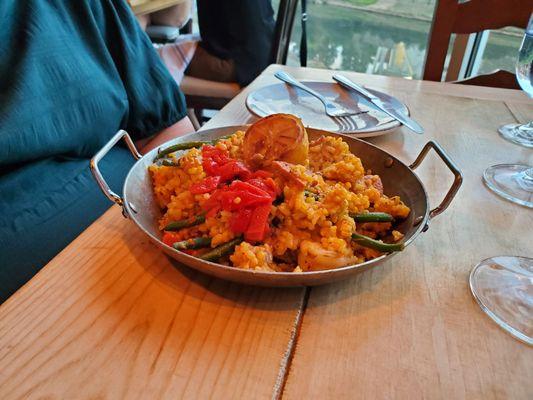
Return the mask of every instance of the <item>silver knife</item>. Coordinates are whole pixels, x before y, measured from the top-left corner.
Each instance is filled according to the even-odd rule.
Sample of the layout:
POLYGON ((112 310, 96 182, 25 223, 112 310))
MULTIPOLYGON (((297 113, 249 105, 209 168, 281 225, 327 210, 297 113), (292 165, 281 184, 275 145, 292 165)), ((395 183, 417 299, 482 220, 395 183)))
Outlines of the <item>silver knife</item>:
POLYGON ((423 134, 424 130, 421 125, 406 115, 401 113, 373 94, 364 88, 345 77, 338 74, 334 74, 333 79, 343 86, 347 88, 355 91, 362 95, 381 111, 385 113, 403 124, 416 133, 423 134))

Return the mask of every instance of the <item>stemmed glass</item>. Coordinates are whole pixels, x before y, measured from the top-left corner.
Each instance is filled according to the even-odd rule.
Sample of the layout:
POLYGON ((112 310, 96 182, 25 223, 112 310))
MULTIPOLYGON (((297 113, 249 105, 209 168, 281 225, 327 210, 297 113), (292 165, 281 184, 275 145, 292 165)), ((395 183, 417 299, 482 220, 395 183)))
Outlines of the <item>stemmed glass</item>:
MULTIPOLYGON (((474 267, 470 275, 470 288, 474 297, 482 309, 500 326, 516 338, 533 346, 533 258, 510 256, 499 256, 484 260, 474 267)), ((483 175, 484 182, 492 190, 499 195, 509 200, 527 207, 533 207, 533 167, 520 164, 501 164, 487 168, 483 175)), ((533 53, 533 15, 532 15, 520 48, 516 71, 519 84, 529 97, 533 97, 532 75, 533 53)), ((515 124, 502 126, 499 130, 500 135, 507 140, 519 145, 533 148, 533 121, 523 125, 515 124)))
MULTIPOLYGON (((529 207, 533 208, 533 167, 522 164, 502 164, 489 167, 484 171, 483 178, 486 185, 494 192, 510 201, 529 207)), ((533 91, 532 80, 533 70, 532 66, 533 62, 533 15, 529 21, 519 52, 518 60, 516 66, 516 71, 517 79, 522 89, 526 92, 529 97, 533 98, 533 91)), ((523 125, 517 124, 505 125, 499 128, 500 135, 505 139, 519 145, 527 147, 533 148, 533 121, 523 125)))
MULTIPOLYGON (((519 51, 518 59, 516 65, 516 72, 517 80, 522 89, 527 93, 529 97, 533 97, 533 88, 531 80, 533 72, 532 68, 533 56, 533 15, 529 22, 522 42, 519 51)), ((514 143, 527 147, 533 148, 533 120, 525 124, 509 124, 501 126, 498 131, 503 138, 514 143)))
POLYGON ((483 311, 488 315, 501 327, 516 338, 528 344, 533 346, 533 258, 510 256, 498 256, 485 259, 475 266, 471 272, 469 281, 471 292, 483 311))

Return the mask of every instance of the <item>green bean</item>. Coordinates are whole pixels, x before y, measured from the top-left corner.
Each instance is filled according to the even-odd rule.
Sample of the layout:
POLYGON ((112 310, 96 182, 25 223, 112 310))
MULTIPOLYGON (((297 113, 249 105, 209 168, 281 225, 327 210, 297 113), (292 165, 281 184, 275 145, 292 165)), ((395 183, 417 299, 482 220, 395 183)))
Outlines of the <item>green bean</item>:
POLYGON ((182 150, 187 150, 193 148, 197 148, 202 146, 206 144, 212 144, 212 141, 190 141, 192 142, 179 143, 168 147, 158 152, 153 161, 157 161, 157 160, 162 158, 171 153, 182 150))
POLYGON ((381 241, 373 239, 367 236, 356 233, 352 233, 352 240, 358 244, 364 247, 371 248, 383 252, 388 253, 403 250, 405 246, 404 243, 395 243, 391 244, 385 243, 381 241))
POLYGON ((173 243, 173 247, 177 250, 181 250, 192 249, 204 248, 207 247, 211 245, 211 238, 203 237, 197 237, 199 238, 195 238, 182 241, 173 243))
POLYGON ((353 214, 349 215, 354 219, 355 222, 367 223, 365 222, 393 222, 394 220, 393 216, 387 213, 381 212, 369 212, 365 213, 353 214))
POLYGON ((206 215, 202 214, 191 218, 175 221, 168 224, 164 229, 166 231, 177 231, 186 228, 201 224, 201 223, 205 222, 205 216, 206 215))
POLYGON ((232 134, 228 135, 225 135, 218 138, 212 141, 213 143, 217 143, 218 141, 228 139, 232 137, 234 135, 232 134))
POLYGON ((243 241, 243 237, 238 237, 234 239, 215 248, 199 256, 202 259, 208 261, 216 261, 222 257, 232 252, 237 245, 243 241))
POLYGON ((162 160, 161 161, 161 165, 166 166, 172 167, 176 167, 180 165, 176 162, 172 162, 174 161, 168 159, 164 159, 162 160))
POLYGON ((214 140, 208 141, 195 141, 180 143, 171 146, 158 152, 156 156, 153 161, 154 162, 162 158, 167 155, 177 151, 183 150, 187 150, 193 148, 198 148, 204 145, 212 145, 216 144, 220 140, 229 139, 233 135, 226 135, 221 137, 214 140))

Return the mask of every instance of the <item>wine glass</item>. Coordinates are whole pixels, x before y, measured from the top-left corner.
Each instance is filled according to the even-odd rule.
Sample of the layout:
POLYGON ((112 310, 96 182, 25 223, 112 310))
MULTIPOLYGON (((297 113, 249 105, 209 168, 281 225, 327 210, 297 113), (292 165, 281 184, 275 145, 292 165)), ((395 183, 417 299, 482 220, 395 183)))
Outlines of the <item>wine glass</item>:
POLYGON ((480 262, 471 272, 469 281, 472 294, 482 309, 501 327, 516 338, 528 344, 533 346, 533 258, 510 256, 500 256, 486 259, 480 262))
MULTIPOLYGON (((530 98, 533 98, 533 92, 532 79, 533 71, 532 67, 533 59, 533 15, 529 21, 519 51, 518 59, 516 65, 516 72, 517 80, 520 86, 530 98)), ((501 126, 498 131, 503 138, 516 144, 528 147, 533 148, 533 120, 525 124, 509 124, 501 126)))
MULTIPOLYGON (((474 267, 470 275, 470 290, 483 311, 488 315, 501 327, 516 338, 528 344, 533 346, 533 258, 513 256, 499 256, 484 260, 474 267)), ((527 207, 533 207, 533 167, 521 164, 501 164, 490 167, 484 171, 483 179, 488 188, 504 198, 527 207)), ((519 84, 529 97, 533 97, 532 75, 533 53, 533 14, 529 22, 520 48, 516 71, 519 84)), ((533 121, 523 125, 517 124, 505 125, 499 129, 500 135, 507 140, 519 145, 533 148, 533 121)))
MULTIPOLYGON (((494 192, 510 201, 529 207, 533 208, 533 167, 522 164, 501 164, 490 167, 484 171, 483 178, 486 185, 494 192)), ((533 14, 527 26, 523 40, 519 50, 518 60, 516 66, 516 71, 517 79, 522 89, 526 92, 529 97, 533 98, 533 87, 532 83, 533 71, 533 14)), ((505 125, 499 128, 500 135, 505 139, 519 145, 533 148, 533 121, 526 124, 513 124, 505 125)))

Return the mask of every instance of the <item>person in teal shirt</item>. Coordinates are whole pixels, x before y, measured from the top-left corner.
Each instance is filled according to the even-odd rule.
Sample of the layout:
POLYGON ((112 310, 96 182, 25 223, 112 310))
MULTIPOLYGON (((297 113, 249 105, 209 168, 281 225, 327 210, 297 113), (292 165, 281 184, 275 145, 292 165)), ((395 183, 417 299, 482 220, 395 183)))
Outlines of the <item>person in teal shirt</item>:
MULTIPOLYGON (((90 174, 89 159, 120 129, 126 130, 145 151, 177 135, 193 130, 187 118, 184 98, 178 87, 158 57, 145 33, 140 28, 125 0, 1 0, 0 5, 0 18, 2 25, 0 32, 0 302, 4 301, 110 206, 90 174)), ((103 173, 114 188, 120 191, 125 176, 134 161, 128 150, 120 146, 113 149, 102 162, 103 173)))

